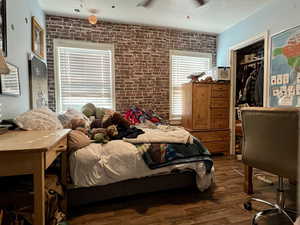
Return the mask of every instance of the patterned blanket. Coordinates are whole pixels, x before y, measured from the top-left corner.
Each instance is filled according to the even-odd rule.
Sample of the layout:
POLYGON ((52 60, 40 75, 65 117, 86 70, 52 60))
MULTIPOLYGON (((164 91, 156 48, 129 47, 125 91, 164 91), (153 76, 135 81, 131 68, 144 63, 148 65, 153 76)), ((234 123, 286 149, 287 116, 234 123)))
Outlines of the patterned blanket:
POLYGON ((198 139, 194 137, 193 140, 193 144, 159 144, 155 143, 151 144, 135 145, 138 149, 144 152, 142 156, 145 162, 150 169, 156 169, 172 165, 202 161, 205 164, 207 173, 210 173, 213 163, 210 152, 201 143, 198 139))

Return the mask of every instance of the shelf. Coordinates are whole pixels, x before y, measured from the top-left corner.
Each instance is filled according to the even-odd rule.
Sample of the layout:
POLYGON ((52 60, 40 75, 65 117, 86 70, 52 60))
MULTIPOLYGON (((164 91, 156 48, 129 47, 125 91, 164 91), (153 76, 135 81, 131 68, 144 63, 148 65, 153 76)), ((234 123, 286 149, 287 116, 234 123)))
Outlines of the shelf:
POLYGON ((251 64, 264 60, 263 56, 262 58, 259 58, 255 60, 253 60, 249 62, 245 63, 241 63, 240 65, 247 65, 251 64))

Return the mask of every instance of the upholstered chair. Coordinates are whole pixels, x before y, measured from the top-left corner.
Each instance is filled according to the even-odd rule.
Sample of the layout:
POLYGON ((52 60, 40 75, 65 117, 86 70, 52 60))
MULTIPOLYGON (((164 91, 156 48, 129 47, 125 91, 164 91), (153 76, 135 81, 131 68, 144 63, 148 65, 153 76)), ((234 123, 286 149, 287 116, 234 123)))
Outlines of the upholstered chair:
POLYGON ((256 224, 260 217, 264 215, 277 213, 285 215, 293 225, 294 222, 288 214, 288 210, 285 207, 285 199, 284 178, 288 178, 293 180, 297 180, 297 167, 299 143, 299 119, 300 111, 296 108, 246 108, 242 110, 242 122, 244 134, 242 153, 242 159, 245 164, 254 168, 260 169, 279 176, 277 199, 277 203, 274 204, 261 199, 251 198, 245 204, 246 209, 251 210, 253 201, 264 203, 272 208, 258 212, 253 218, 252 225, 256 224))

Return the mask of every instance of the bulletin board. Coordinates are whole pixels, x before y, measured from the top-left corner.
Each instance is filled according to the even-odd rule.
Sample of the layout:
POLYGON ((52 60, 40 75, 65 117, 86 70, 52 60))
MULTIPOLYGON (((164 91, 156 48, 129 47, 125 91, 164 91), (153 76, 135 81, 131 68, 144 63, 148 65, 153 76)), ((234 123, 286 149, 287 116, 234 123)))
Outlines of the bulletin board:
POLYGON ((284 107, 293 106, 300 107, 300 26, 296 27, 272 36, 271 41, 271 65, 270 88, 270 107, 284 107))

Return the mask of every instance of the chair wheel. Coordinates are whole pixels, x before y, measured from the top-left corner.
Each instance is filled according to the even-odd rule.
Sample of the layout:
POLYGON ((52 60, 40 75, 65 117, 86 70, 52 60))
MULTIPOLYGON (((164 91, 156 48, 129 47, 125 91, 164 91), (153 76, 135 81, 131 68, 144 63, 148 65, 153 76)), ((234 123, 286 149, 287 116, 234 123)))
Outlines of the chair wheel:
POLYGON ((252 209, 252 205, 251 202, 248 202, 244 203, 244 208, 249 211, 253 210, 252 209))

